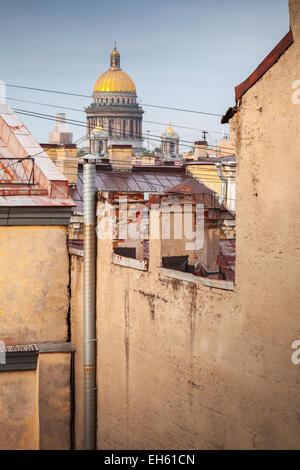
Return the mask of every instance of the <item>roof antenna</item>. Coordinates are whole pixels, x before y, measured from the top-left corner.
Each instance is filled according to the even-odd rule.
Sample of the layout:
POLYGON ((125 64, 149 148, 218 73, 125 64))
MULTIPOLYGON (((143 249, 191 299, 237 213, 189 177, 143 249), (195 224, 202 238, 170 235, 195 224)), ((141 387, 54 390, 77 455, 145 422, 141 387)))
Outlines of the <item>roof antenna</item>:
POLYGON ((206 135, 207 137, 208 132, 206 131, 202 131, 202 137, 203 141, 207 144, 206 135))

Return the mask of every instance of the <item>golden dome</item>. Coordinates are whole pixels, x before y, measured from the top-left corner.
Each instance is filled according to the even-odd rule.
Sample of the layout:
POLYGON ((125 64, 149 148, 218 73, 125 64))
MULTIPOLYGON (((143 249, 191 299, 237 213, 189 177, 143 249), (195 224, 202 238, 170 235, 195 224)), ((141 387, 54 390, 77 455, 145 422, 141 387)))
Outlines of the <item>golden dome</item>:
POLYGON ((169 124, 168 130, 167 128, 166 133, 170 133, 174 134, 175 132, 171 126, 171 121, 169 124))
POLYGON ((171 125, 171 123, 170 121, 168 129, 162 134, 162 137, 175 139, 179 139, 179 135, 175 132, 171 125))
POLYGON ((130 76, 125 72, 120 69, 109 69, 101 75, 96 82, 94 88, 93 92, 129 92, 136 93, 136 88, 134 83, 130 76))
POLYGON ((103 73, 98 79, 95 84, 93 92, 125 92, 136 93, 136 88, 134 83, 130 76, 125 72, 121 70, 120 65, 120 55, 116 47, 116 42, 114 48, 110 56, 110 69, 103 73))

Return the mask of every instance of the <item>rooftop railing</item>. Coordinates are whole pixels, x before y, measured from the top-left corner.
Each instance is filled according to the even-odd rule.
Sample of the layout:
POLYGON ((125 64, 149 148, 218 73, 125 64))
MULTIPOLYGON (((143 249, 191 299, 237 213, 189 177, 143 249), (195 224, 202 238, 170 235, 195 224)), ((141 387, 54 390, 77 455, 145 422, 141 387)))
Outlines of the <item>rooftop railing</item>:
POLYGON ((34 185, 34 157, 16 158, 2 158, 0 155, 0 184, 7 185, 34 185))

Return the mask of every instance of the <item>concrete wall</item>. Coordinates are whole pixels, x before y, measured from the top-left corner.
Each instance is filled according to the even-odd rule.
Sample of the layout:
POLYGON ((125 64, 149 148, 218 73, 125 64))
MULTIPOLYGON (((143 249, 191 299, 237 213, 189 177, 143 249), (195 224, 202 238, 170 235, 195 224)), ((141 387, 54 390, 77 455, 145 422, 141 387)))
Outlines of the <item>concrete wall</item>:
POLYGON ((0 227, 0 308, 1 340, 8 344, 23 344, 47 341, 67 341, 67 318, 69 301, 68 292, 69 275, 68 270, 68 255, 66 241, 67 228, 52 226, 15 226, 11 227, 0 227))

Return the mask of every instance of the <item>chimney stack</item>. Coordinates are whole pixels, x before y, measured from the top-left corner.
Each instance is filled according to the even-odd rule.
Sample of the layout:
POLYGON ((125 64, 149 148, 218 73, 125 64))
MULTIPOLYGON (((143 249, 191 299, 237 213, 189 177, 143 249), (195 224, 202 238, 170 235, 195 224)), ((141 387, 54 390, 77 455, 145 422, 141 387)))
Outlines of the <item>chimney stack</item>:
POLYGON ((118 171, 130 171, 132 168, 133 160, 132 145, 110 145, 108 149, 109 155, 109 160, 111 164, 113 170, 118 171))
POLYGON ((194 150, 195 148, 194 155, 194 159, 196 160, 199 158, 203 158, 207 157, 207 151, 206 153, 207 147, 207 142, 205 141, 197 141, 195 142, 194 143, 194 150))
POLYGON ((53 129, 49 134, 49 143, 52 144, 64 145, 67 144, 67 145, 72 144, 73 136, 73 134, 66 123, 66 117, 65 113, 57 113, 56 116, 56 123, 53 129))

